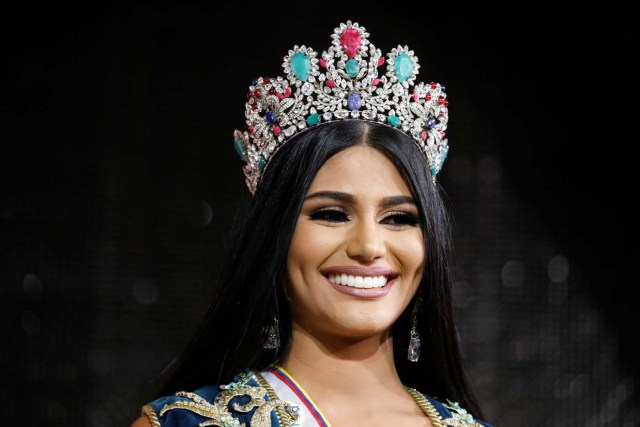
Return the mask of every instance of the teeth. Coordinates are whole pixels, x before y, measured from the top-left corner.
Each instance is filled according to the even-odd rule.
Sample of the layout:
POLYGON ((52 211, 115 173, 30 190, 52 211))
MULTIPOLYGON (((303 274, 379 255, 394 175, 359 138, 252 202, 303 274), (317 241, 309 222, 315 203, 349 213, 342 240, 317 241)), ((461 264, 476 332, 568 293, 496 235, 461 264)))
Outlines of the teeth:
POLYGON ((387 279, 385 276, 369 277, 357 276, 342 274, 329 274, 329 280, 334 283, 340 285, 353 287, 358 288, 379 288, 384 287, 387 283, 387 279))

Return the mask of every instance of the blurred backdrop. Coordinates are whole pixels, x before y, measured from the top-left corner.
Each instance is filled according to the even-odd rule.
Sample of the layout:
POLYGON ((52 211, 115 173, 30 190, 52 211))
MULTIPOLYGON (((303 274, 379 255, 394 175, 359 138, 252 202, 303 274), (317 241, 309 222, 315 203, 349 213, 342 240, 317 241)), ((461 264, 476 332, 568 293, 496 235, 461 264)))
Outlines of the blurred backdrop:
POLYGON ((368 29, 371 41, 386 53, 398 44, 410 46, 421 61, 419 80, 445 83, 450 103, 449 141, 452 149, 439 179, 451 202, 457 258, 455 307, 462 344, 473 381, 490 420, 497 426, 640 426, 637 276, 638 249, 635 212, 638 132, 638 31, 631 12, 619 7, 557 11, 554 4, 520 5, 520 10, 437 3, 420 6, 389 3, 339 4, 334 3, 184 2, 53 3, 5 6, 2 18, 2 135, 0 213, 0 312, 3 343, 0 358, 0 424, 8 426, 127 426, 152 396, 161 372, 176 355, 198 320, 226 250, 231 221, 249 196, 232 142, 232 130, 243 126, 244 97, 252 77, 280 74, 283 56, 297 43, 321 51, 329 47, 332 29, 349 18, 368 29))

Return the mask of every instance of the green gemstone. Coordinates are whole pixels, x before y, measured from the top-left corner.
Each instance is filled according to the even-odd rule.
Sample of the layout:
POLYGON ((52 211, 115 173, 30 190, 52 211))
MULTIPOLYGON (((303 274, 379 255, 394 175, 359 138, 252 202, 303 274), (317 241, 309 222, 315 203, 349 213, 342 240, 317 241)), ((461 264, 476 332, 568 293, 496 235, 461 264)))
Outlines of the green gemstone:
POLYGON ((357 76, 359 71, 360 67, 359 61, 358 61, 354 59, 349 59, 347 62, 345 67, 346 71, 349 75, 349 76, 353 78, 357 76))
POLYGON ((313 125, 317 124, 320 120, 320 115, 318 114, 310 114, 306 119, 306 123, 309 125, 313 125))
POLYGON ((403 82, 409 78, 413 74, 414 65, 413 61, 410 56, 404 53, 397 56, 395 60, 395 73, 397 77, 399 82, 403 82))
POLYGON ((261 171, 264 167, 266 163, 266 161, 264 157, 262 156, 260 156, 258 160, 258 169, 261 171))
POLYGON ((234 146, 236 151, 242 160, 246 162, 247 160, 247 154, 246 149, 242 140, 240 139, 234 139, 234 146))
POLYGON ((299 80, 307 82, 311 68, 311 62, 308 56, 301 52, 296 52, 291 58, 290 65, 291 69, 299 80))
POLYGON ((394 115, 391 115, 387 117, 387 121, 393 126, 397 126, 400 125, 401 121, 398 117, 394 115))

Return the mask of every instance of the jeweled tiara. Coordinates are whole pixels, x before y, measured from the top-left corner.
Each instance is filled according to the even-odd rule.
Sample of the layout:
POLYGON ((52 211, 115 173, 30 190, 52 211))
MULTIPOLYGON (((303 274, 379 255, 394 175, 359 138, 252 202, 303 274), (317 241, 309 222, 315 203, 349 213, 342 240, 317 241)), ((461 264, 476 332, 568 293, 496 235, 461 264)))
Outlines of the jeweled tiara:
POLYGON ((312 48, 296 45, 284 58, 283 66, 285 77, 259 77, 252 82, 248 90, 245 114, 247 131, 234 130, 234 147, 245 163, 243 168, 249 190, 253 194, 270 159, 292 137, 314 126, 340 120, 362 120, 378 122, 395 128, 411 136, 424 154, 434 180, 441 168, 448 152, 448 142, 445 136, 448 119, 448 105, 444 86, 438 83, 414 83, 419 69, 418 58, 406 45, 394 48, 385 56, 368 40, 369 34, 362 25, 348 21, 335 28, 332 36, 332 46, 319 57, 312 48), (386 64, 386 72, 380 74, 380 68, 386 64))

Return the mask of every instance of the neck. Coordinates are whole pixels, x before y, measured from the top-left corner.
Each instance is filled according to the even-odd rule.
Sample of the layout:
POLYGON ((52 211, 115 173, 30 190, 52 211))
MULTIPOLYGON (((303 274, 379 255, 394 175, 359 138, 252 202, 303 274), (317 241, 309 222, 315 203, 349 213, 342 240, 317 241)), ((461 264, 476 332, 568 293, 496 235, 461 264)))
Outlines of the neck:
POLYGON ((362 393, 363 386, 369 384, 374 388, 383 385, 386 389, 393 388, 401 388, 402 384, 395 367, 393 352, 393 343, 390 331, 362 338, 340 337, 319 337, 315 334, 311 334, 294 323, 292 327, 291 347, 281 364, 294 378, 304 386, 316 388, 329 388, 333 390, 339 390, 347 394, 354 392, 362 393))

